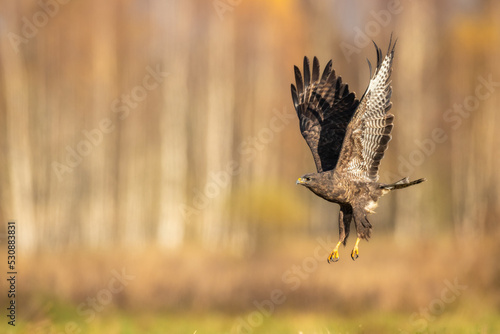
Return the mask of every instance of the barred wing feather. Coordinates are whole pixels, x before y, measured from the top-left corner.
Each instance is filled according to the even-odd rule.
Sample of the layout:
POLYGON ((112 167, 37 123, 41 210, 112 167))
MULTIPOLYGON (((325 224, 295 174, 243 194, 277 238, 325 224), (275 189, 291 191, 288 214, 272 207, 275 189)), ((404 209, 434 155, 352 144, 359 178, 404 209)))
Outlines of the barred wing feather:
POLYGON ((389 111, 392 105, 390 101, 392 90, 390 79, 395 44, 390 43, 388 53, 383 60, 380 48, 375 45, 377 52, 377 66, 374 74, 365 93, 362 98, 357 110, 348 126, 345 142, 342 149, 339 166, 344 171, 354 175, 358 178, 373 181, 378 181, 378 168, 391 139, 391 133, 393 126, 394 115, 390 114, 389 111))

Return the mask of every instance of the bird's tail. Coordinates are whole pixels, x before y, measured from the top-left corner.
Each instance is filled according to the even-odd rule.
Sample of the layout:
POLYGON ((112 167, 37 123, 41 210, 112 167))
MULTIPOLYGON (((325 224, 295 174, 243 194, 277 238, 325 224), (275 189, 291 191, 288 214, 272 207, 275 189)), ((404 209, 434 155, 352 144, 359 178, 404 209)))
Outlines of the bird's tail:
POLYGON ((380 188, 383 189, 389 190, 393 190, 405 188, 425 181, 426 179, 424 178, 418 179, 410 182, 408 177, 406 177, 394 183, 390 184, 380 184, 380 188))

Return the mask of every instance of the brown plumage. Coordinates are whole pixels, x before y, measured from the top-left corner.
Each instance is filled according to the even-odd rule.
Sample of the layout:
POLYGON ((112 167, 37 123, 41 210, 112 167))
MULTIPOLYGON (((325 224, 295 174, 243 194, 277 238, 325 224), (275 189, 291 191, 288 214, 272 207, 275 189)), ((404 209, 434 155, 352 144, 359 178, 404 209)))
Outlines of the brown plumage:
POLYGON ((339 224, 339 242, 328 258, 328 262, 338 260, 338 248, 342 242, 345 246, 349 234, 351 221, 354 220, 358 239, 351 254, 354 261, 358 256, 358 245, 361 238, 367 240, 370 236, 372 227, 366 216, 376 208, 378 199, 389 191, 406 187, 422 182, 426 179, 420 179, 410 182, 407 177, 392 184, 378 183, 378 168, 390 141, 394 117, 389 111, 393 105, 390 101, 392 90, 390 79, 396 43, 390 42, 387 55, 383 58, 380 48, 374 43, 377 54, 377 66, 366 90, 360 100, 356 99, 355 92, 349 92, 349 86, 343 83, 332 68, 332 60, 329 61, 320 78, 320 68, 318 59, 314 56, 311 74, 309 59, 305 56, 303 73, 295 66, 296 86, 291 85, 292 98, 299 119, 301 132, 311 150, 318 172, 307 174, 298 179, 297 183, 305 186, 322 198, 340 205, 339 224))

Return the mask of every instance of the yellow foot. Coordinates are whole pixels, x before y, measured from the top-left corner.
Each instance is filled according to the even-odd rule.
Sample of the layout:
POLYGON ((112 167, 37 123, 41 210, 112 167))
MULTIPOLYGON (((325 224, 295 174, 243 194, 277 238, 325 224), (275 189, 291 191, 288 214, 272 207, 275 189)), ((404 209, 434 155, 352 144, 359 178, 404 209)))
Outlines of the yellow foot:
POLYGON ((333 262, 337 262, 339 260, 339 256, 338 249, 341 243, 340 241, 339 241, 336 246, 327 259, 328 263, 333 262))
POLYGON ((339 256, 338 249, 335 248, 331 253, 328 258, 328 260, 327 258, 328 263, 333 262, 337 262, 339 260, 339 256))
POLYGON ((358 256, 359 252, 358 245, 360 241, 360 240, 359 236, 357 239, 354 247, 351 254, 352 259, 355 260, 357 259, 359 255, 358 256))

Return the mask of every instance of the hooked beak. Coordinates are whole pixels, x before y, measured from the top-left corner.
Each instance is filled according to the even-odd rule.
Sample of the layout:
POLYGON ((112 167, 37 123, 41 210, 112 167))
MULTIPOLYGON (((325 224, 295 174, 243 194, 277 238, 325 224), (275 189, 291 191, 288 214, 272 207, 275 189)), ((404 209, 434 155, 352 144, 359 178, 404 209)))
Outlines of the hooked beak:
POLYGON ((300 178, 298 178, 298 181, 297 179, 296 184, 303 184, 304 183, 304 179, 300 178))

